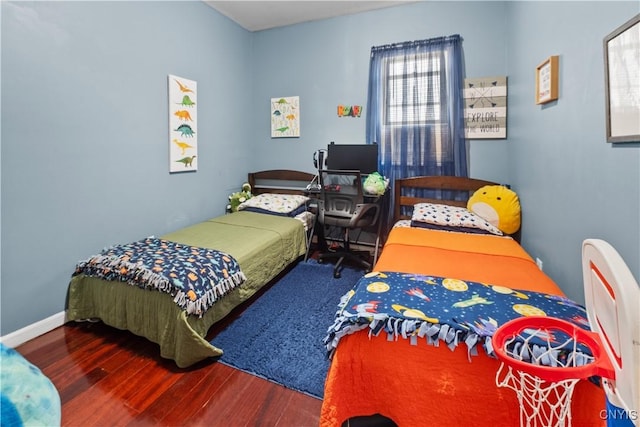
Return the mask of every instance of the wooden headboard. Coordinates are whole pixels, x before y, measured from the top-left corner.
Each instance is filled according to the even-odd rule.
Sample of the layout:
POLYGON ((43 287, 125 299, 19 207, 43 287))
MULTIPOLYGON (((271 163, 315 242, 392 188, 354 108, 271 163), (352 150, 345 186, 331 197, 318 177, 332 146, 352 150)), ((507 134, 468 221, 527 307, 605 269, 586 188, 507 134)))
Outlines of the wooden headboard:
POLYGON ((299 171, 278 169, 280 170, 267 170, 256 172, 248 173, 248 182, 251 186, 253 194, 271 193, 284 194, 299 194, 304 195, 308 184, 315 178, 315 174, 299 171))
POLYGON ((394 195, 394 221, 401 219, 410 219, 410 216, 402 214, 402 207, 407 207, 411 209, 417 203, 435 203, 466 207, 467 201, 472 194, 478 189, 486 185, 500 185, 494 182, 470 178, 451 176, 421 176, 395 180, 394 195), (415 188, 437 190, 446 190, 451 191, 452 197, 461 200, 456 200, 437 198, 423 198, 407 196, 403 190, 407 188, 415 188))
MULTIPOLYGON (((504 185, 495 182, 470 178, 451 176, 422 176, 395 180, 394 189, 394 222, 403 219, 411 219, 410 215, 403 214, 402 206, 408 208, 408 212, 412 212, 413 206, 417 203, 436 203, 462 207, 466 207, 468 200, 475 191, 480 188, 487 185, 504 185), (460 200, 455 200, 440 198, 424 198, 407 196, 403 190, 409 188, 415 188, 437 190, 446 190, 450 196, 460 200)), ((516 241, 521 242, 521 227, 515 234, 511 235, 516 241)))

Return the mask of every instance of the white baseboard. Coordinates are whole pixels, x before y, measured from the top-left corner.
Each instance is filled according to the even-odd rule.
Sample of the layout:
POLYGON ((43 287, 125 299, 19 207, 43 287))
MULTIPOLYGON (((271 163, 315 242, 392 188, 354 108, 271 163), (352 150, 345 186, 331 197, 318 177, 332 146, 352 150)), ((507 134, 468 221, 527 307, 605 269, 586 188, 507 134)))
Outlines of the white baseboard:
POLYGON ((47 318, 27 326, 4 336, 0 337, 0 342, 8 347, 14 348, 26 342, 65 324, 65 312, 62 311, 47 318))

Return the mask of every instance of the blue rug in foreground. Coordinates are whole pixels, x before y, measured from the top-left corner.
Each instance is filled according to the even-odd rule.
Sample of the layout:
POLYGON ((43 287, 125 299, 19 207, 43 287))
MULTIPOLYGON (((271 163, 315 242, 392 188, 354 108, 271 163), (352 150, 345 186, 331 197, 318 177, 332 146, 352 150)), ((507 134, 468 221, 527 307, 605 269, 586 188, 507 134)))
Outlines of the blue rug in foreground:
POLYGON ((272 381, 294 390, 322 399, 324 384, 329 365, 323 340, 329 327, 333 322, 341 296, 351 289, 365 272, 345 267, 340 279, 333 278, 333 264, 319 264, 314 260, 300 263, 256 300, 235 320, 225 329, 212 339, 211 343, 225 352, 219 361, 241 370, 272 381))

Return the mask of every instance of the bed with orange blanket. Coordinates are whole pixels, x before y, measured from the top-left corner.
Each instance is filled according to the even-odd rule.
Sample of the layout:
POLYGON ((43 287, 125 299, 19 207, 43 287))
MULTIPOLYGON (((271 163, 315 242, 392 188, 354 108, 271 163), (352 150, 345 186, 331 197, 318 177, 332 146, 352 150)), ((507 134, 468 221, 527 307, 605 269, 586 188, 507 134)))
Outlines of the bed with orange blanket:
MULTIPOLYGON (((496 387, 495 378, 500 362, 478 345, 477 355, 470 355, 467 346, 432 345, 425 340, 414 340, 397 337, 390 339, 388 333, 370 334, 367 328, 342 336, 334 351, 326 381, 320 426, 341 426, 349 419, 377 414, 390 419, 399 426, 519 426, 519 407, 516 395, 512 390, 496 387)), ((459 279, 522 291, 529 291, 563 297, 563 292, 537 265, 513 237, 412 227, 405 223, 392 229, 373 272, 398 272, 459 279)), ((456 177, 421 177, 395 181, 395 219, 407 218, 401 211, 402 206, 411 207, 420 202, 436 202, 431 197, 425 198, 406 195, 405 188, 454 188, 468 196, 480 187, 496 183, 456 177)), ((590 380, 582 380, 577 384, 572 401, 573 426, 603 426, 601 412, 605 406, 604 391, 590 380)), ((437 202, 466 207, 466 200, 440 200, 437 202)))

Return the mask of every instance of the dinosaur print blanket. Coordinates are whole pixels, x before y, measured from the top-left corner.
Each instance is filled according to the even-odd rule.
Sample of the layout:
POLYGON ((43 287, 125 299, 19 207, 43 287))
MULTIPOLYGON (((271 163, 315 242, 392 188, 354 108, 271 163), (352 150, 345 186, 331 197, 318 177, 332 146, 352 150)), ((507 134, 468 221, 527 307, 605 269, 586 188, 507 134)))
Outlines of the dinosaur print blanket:
MULTIPOLYGON (((589 331, 585 308, 564 297, 527 291, 518 291, 505 287, 450 278, 391 272, 371 272, 361 278, 354 288, 342 297, 334 320, 324 341, 330 358, 343 336, 369 327, 369 334, 377 335, 383 331, 388 334, 391 341, 400 337, 411 340, 414 345, 421 338, 436 347, 441 341, 453 349, 461 343, 467 344, 469 355, 476 355, 478 344, 483 346, 487 354, 495 356, 490 339, 499 326, 515 318, 523 316, 551 316, 567 321, 589 331)), ((588 348, 580 346, 576 355, 578 365, 588 363, 590 355, 588 348)), ((547 337, 535 338, 532 343, 541 349, 547 345, 547 337)))
POLYGON ((152 237, 128 244, 118 245, 104 250, 99 254, 77 264, 73 276, 82 274, 110 281, 121 281, 145 289, 153 289, 170 294, 178 306, 189 314, 201 317, 217 300, 245 281, 246 278, 237 261, 230 255, 217 250, 195 247, 152 237))

